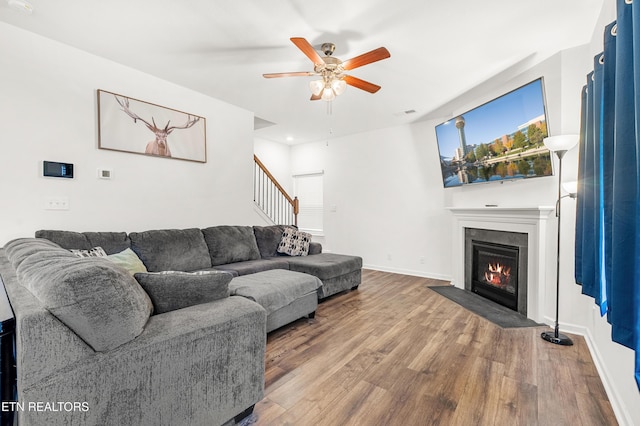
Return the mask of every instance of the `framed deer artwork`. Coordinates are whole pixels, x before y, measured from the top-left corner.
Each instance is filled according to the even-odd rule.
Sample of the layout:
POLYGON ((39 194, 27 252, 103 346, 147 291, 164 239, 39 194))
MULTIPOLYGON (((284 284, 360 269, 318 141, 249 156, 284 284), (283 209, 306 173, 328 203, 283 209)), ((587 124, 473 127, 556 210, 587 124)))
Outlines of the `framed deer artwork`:
POLYGON ((98 89, 97 93, 98 103, 98 143, 100 149, 120 151, 160 157, 171 158, 206 163, 206 119, 202 117, 98 89))

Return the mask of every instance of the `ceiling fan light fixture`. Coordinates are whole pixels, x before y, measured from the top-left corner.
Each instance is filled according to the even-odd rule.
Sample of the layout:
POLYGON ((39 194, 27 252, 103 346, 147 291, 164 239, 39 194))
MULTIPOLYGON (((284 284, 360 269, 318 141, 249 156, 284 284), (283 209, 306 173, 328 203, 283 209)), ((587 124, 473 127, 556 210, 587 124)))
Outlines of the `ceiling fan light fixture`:
POLYGON ((325 86, 323 80, 314 80, 309 83, 309 87, 311 91, 314 96, 319 96, 324 88, 325 86))
POLYGON ((331 85, 331 89, 334 91, 336 96, 338 96, 342 94, 346 89, 347 85, 345 81, 341 79, 336 79, 332 81, 331 85))
POLYGON ((334 91, 334 90, 329 87, 325 87, 323 91, 321 96, 322 100, 329 102, 335 99, 336 95, 334 91))

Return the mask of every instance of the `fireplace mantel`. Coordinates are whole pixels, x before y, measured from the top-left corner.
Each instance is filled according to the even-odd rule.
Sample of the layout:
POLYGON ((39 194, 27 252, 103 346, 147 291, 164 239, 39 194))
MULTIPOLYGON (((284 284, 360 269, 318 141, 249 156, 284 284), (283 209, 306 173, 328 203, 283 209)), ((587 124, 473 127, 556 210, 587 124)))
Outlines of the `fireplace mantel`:
POLYGON ((553 232, 555 231, 555 206, 537 206, 535 207, 448 207, 453 216, 452 267, 453 274, 452 285, 464 289, 465 285, 464 277, 465 239, 465 228, 472 228, 524 233, 528 234, 528 278, 527 316, 535 321, 544 322, 545 316, 543 311, 548 285, 553 283, 555 278, 555 244, 549 244, 555 241, 553 232))

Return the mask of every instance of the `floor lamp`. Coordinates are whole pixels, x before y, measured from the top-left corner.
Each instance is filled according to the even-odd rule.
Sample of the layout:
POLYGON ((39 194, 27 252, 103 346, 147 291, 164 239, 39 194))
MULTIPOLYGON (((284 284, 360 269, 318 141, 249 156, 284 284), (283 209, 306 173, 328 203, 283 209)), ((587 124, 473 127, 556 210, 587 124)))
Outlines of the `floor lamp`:
POLYGON ((556 154, 559 160, 558 181, 558 194, 556 202, 556 215, 558 220, 557 229, 557 249, 556 282, 556 295, 555 326, 554 331, 548 331, 541 334, 542 339, 555 344, 567 346, 573 345, 572 340, 559 332, 559 310, 560 276, 560 252, 561 230, 561 201, 562 197, 561 192, 562 184, 562 161, 566 152, 578 144, 578 135, 559 135, 545 138, 543 142, 548 149, 556 154))

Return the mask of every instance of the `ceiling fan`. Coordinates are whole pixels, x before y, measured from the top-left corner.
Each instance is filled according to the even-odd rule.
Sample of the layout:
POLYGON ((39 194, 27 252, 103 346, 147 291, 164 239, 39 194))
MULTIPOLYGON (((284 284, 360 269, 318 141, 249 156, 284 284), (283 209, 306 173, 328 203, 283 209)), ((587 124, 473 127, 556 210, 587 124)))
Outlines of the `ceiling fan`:
POLYGON ((325 43, 320 46, 325 55, 323 58, 306 39, 294 36, 291 40, 314 64, 314 70, 307 72, 295 72, 262 74, 266 78, 301 76, 321 76, 320 80, 311 81, 309 85, 312 93, 311 100, 322 99, 329 102, 345 91, 347 85, 372 93, 376 92, 382 87, 344 73, 344 72, 390 57, 389 51, 383 47, 378 48, 345 61, 332 56, 336 46, 332 43, 325 43))

